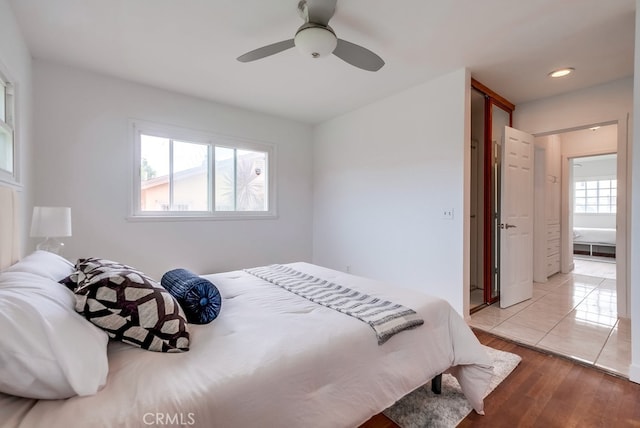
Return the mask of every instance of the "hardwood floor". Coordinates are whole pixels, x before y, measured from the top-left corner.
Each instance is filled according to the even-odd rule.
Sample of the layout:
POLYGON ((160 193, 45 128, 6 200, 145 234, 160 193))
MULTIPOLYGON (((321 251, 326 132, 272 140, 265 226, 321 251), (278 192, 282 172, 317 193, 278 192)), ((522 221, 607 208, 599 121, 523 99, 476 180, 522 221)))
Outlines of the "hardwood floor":
MULTIPOLYGON (((479 416, 474 411, 457 426, 461 427, 559 427, 640 427, 640 385, 629 381, 557 356, 546 354, 502 339, 478 330, 474 330, 481 343, 491 347, 520 355, 523 359, 515 371, 485 399, 486 416, 479 416)), ((397 425, 380 413, 361 426, 361 428, 397 428, 397 425)))

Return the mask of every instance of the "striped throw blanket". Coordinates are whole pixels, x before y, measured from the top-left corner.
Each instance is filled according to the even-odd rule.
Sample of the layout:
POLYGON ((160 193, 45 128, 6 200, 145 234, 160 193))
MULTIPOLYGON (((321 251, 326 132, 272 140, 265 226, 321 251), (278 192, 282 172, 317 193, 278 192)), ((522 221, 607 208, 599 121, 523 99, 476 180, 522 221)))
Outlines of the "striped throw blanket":
POLYGON ((390 337, 399 332, 422 325, 424 322, 413 310, 398 304, 370 296, 344 286, 300 272, 282 265, 272 265, 258 268, 245 269, 246 272, 283 288, 313 302, 335 310, 358 319, 370 325, 376 333, 379 346, 387 341, 390 337))

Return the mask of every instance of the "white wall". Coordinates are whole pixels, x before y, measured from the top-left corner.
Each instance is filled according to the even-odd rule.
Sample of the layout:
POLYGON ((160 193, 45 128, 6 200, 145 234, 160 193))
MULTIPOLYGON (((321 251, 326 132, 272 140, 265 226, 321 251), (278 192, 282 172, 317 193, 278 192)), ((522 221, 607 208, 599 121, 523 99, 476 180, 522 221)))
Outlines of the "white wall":
MULTIPOLYGON (((640 140, 640 133, 634 133, 631 148, 632 165, 631 170, 632 180, 631 184, 632 202, 631 210, 634 214, 631 220, 630 248, 631 260, 637 261, 631 264, 631 274, 630 278, 631 286, 631 323, 632 345, 632 361, 630 369, 630 380, 640 384, 640 263, 636 262, 640 259, 640 140)), ((640 73, 635 73, 634 77, 633 98, 633 123, 640 123, 640 73)), ((636 15, 635 58, 634 69, 640 71, 640 0, 636 0, 636 15)))
POLYGON ((32 88, 32 64, 31 57, 10 6, 7 0, 0 0, 0 68, 5 71, 15 85, 16 93, 16 118, 15 141, 18 146, 16 154, 18 161, 17 170, 19 177, 19 183, 18 192, 22 222, 21 227, 21 256, 25 253, 29 244, 27 238, 30 225, 30 215, 33 204, 34 187, 32 177, 33 173, 32 162, 32 126, 33 93, 32 88))
POLYGON ((517 105, 513 118, 514 127, 532 134, 552 133, 556 131, 583 127, 587 125, 611 122, 625 117, 632 109, 633 78, 629 77, 589 88, 539 100, 517 105))
POLYGON ((594 180, 603 179, 616 179, 616 154, 611 154, 607 155, 574 158, 576 163, 581 165, 578 167, 574 167, 574 178, 581 180, 586 180, 590 179, 594 180))
POLYGON ((72 207, 73 237, 66 240, 65 256, 72 260, 81 257, 96 256, 114 259, 134 266, 157 278, 170 268, 185 267, 201 274, 264 264, 311 260, 311 141, 312 135, 310 126, 275 117, 222 105, 77 69, 38 60, 34 62, 36 143, 36 202, 40 205, 59 205, 72 207), (132 118, 276 144, 278 216, 275 220, 229 220, 133 222, 126 219, 130 212, 130 192, 132 185, 133 149, 127 122, 132 118))
POLYGON ((561 175, 561 158, 563 139, 558 135, 550 135, 536 138, 536 142, 540 141, 543 145, 545 149, 545 171, 546 175, 545 180, 545 223, 558 223, 560 220, 560 197, 561 175))
POLYGON ((616 217, 614 213, 613 215, 599 214, 595 215, 591 214, 574 214, 573 227, 592 228, 598 228, 615 229, 616 225, 616 217))
POLYGON ((466 70, 461 69, 318 125, 315 131, 313 155, 314 211, 313 257, 314 263, 364 276, 418 289, 446 299, 462 315, 465 296, 468 300, 468 221, 465 225, 465 197, 468 193, 469 155, 469 123, 470 108, 469 77, 466 70), (454 209, 454 220, 444 220, 441 215, 444 209, 454 209))

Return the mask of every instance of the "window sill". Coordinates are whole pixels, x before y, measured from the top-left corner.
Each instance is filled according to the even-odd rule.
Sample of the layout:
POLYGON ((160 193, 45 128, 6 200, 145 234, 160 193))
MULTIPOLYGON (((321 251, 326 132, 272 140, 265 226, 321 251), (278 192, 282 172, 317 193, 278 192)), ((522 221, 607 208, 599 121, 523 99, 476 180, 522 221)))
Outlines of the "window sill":
POLYGON ((0 175, 0 185, 11 188, 19 192, 23 191, 23 185, 19 182, 12 178, 6 178, 0 175))
POLYGON ((271 213, 258 214, 254 213, 246 214, 231 213, 226 215, 145 215, 131 215, 125 218, 129 222, 181 222, 198 221, 243 220, 273 220, 278 218, 277 214, 271 213))

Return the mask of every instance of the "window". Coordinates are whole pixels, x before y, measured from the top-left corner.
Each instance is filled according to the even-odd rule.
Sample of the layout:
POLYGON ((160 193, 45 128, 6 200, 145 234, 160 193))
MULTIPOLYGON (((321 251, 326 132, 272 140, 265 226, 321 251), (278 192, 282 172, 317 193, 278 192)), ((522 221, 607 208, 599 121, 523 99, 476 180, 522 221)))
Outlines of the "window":
POLYGON ((15 164, 15 155, 14 132, 15 127, 14 106, 14 89, 12 84, 0 73, 0 180, 14 182, 16 181, 15 164))
POLYGON ((253 150, 243 150, 231 147, 215 146, 215 211, 268 211, 266 180, 267 176, 266 171, 267 153, 253 150))
POLYGON ((222 218, 271 217, 275 215, 272 186, 273 146, 153 124, 135 122, 133 126, 136 158, 134 180, 134 217, 165 217, 222 218))
POLYGON ((617 180, 601 180, 575 181, 575 199, 574 213, 584 213, 603 214, 616 213, 617 191, 617 180))

